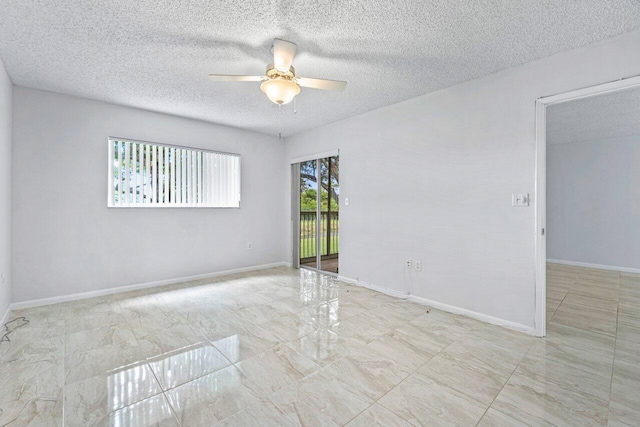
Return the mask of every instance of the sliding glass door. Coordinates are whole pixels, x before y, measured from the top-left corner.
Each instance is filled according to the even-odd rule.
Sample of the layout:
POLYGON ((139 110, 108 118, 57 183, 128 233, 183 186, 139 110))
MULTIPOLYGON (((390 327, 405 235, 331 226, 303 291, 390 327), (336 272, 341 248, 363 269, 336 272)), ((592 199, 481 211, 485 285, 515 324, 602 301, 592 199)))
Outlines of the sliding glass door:
POLYGON ((299 189, 299 202, 298 231, 297 242, 299 266, 336 274, 338 273, 339 250, 339 156, 334 156, 302 162, 294 166, 294 173, 298 175, 299 189))
POLYGON ((317 159, 300 163, 300 226, 299 240, 300 244, 300 266, 314 268, 318 268, 318 238, 317 216, 318 210, 318 204, 317 159))

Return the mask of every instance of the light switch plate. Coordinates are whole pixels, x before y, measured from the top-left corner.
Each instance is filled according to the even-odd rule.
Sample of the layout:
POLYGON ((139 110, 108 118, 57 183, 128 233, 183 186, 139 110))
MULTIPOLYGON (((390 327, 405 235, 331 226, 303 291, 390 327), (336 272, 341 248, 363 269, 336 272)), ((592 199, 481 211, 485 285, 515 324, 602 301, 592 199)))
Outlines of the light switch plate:
POLYGON ((515 207, 525 207, 529 206, 529 196, 528 192, 523 194, 512 194, 512 206, 515 207))
POLYGON ((345 206, 349 206, 350 202, 349 196, 348 198, 347 196, 344 200, 345 206))

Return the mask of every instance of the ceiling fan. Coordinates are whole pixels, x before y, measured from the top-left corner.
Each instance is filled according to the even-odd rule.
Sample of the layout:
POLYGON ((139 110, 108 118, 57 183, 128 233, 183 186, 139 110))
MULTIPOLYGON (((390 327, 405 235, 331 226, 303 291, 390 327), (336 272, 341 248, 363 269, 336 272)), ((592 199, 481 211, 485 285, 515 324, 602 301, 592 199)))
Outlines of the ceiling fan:
POLYGON ((293 58, 296 50, 296 44, 280 39, 274 39, 273 46, 274 62, 267 67, 266 76, 248 76, 211 74, 210 76, 213 81, 225 82, 227 81, 244 82, 262 82, 260 87, 270 100, 276 104, 282 105, 291 102, 300 92, 300 87, 304 87, 324 90, 341 91, 345 89, 347 82, 340 81, 310 78, 296 76, 294 67, 292 65, 293 58))

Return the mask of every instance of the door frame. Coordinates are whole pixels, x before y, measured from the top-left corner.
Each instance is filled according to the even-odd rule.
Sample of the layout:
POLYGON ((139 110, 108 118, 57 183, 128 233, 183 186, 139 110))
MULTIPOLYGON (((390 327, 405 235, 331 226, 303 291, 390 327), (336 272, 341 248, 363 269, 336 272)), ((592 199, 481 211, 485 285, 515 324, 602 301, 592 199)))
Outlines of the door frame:
POLYGON ((304 268, 324 274, 337 277, 339 273, 334 273, 322 270, 317 267, 321 267, 321 243, 319 238, 321 229, 321 196, 320 160, 325 158, 340 157, 339 149, 328 151, 303 156, 290 159, 291 169, 291 218, 292 240, 292 266, 296 268, 304 268), (300 167, 300 163, 308 161, 314 161, 318 162, 316 168, 316 178, 318 187, 317 196, 316 219, 316 268, 314 268, 300 265, 300 167))
POLYGON ((640 86, 640 76, 631 77, 544 97, 538 98, 535 103, 535 124, 536 154, 535 167, 536 171, 535 184, 535 290, 536 299, 535 320, 533 334, 543 338, 546 334, 546 190, 546 151, 547 147, 546 134, 546 108, 551 105, 622 90, 640 86))

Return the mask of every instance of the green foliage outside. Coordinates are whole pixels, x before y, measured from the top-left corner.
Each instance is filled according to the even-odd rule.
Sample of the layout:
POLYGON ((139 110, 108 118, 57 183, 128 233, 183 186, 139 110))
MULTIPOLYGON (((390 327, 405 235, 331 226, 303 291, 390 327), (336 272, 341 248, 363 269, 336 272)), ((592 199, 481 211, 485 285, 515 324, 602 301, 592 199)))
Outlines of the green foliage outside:
MULTIPOLYGON (((312 188, 307 188, 301 195, 301 212, 316 212, 317 203, 316 202, 317 190, 312 188)), ((322 189, 321 194, 321 211, 328 211, 328 200, 329 202, 328 192, 322 189)), ((335 212, 339 210, 339 206, 335 199, 331 198, 331 210, 335 212)))

